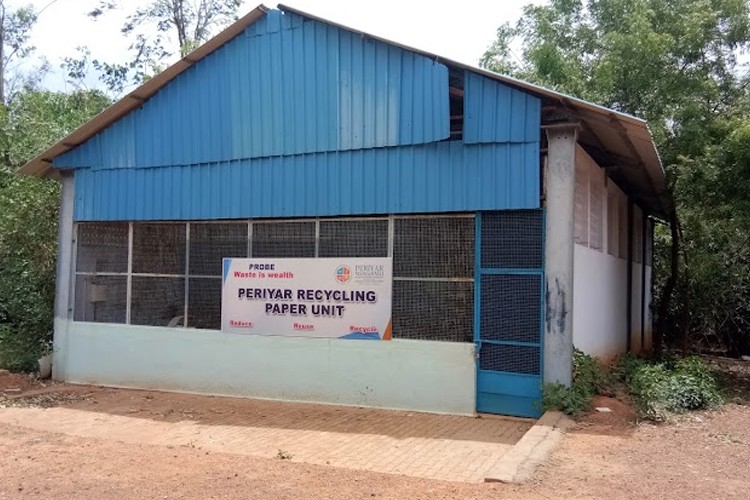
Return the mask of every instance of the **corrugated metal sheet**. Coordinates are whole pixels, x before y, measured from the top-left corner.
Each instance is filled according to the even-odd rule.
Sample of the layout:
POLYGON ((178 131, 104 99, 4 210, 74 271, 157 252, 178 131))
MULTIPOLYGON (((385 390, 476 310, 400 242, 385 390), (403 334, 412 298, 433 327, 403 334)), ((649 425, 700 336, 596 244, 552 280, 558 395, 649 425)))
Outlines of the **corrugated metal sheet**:
POLYGON ((536 208, 540 207, 539 162, 539 143, 463 145, 460 141, 444 141, 423 145, 254 159, 198 165, 135 169, 78 169, 75 173, 75 218, 80 221, 103 220, 185 220, 272 217, 294 217, 356 214, 413 213, 536 208))
POLYGON ((470 71, 465 71, 464 94, 464 140, 467 144, 476 143, 515 142, 535 142, 540 140, 541 118, 541 99, 470 71))
POLYGON ((186 70, 140 107, 75 149, 54 159, 55 167, 127 168, 193 164, 314 152, 335 151, 427 143, 447 138, 449 133, 448 84, 447 67, 421 55, 294 14, 272 10, 237 37, 186 70))

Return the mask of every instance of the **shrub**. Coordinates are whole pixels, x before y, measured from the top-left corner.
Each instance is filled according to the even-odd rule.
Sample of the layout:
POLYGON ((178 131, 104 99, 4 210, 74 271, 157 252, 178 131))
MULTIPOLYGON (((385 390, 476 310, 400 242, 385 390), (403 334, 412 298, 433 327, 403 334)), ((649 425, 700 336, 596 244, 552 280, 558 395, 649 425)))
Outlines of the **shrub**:
POLYGON ((553 383, 544 385, 542 404, 544 410, 557 409, 569 415, 575 415, 587 410, 590 406, 592 398, 598 394, 609 392, 610 378, 596 359, 574 348, 573 363, 573 375, 571 387, 566 387, 561 384, 553 383))
POLYGON ((677 360, 671 360, 655 363, 631 356, 624 356, 621 361, 619 367, 620 376, 627 387, 642 418, 655 421, 665 421, 671 413, 682 413, 688 411, 714 408, 722 404, 722 398, 709 367, 698 357, 689 357, 677 360))

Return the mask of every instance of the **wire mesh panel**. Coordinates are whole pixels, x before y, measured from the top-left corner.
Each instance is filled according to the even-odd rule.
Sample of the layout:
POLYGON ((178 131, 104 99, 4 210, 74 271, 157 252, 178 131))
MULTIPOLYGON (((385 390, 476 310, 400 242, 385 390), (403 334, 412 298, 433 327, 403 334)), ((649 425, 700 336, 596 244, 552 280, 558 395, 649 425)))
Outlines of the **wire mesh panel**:
POLYGON ((480 369, 484 370, 515 373, 529 375, 540 375, 540 348, 536 346, 525 346, 484 343, 481 348, 480 352, 479 361, 480 369))
POLYGON ((482 340, 495 340, 534 343, 540 342, 541 330, 540 316, 541 306, 541 277, 537 275, 484 275, 481 281, 480 336, 482 340))
POLYGON ((364 220, 320 220, 319 235, 319 248, 318 253, 319 257, 386 257, 388 253, 388 220, 364 220))
POLYGON ((475 228, 474 218, 466 217, 439 217, 435 218, 395 218, 394 239, 394 277, 437 278, 473 278, 474 264, 475 228))
POLYGON ((186 238, 186 224, 182 223, 175 224, 145 223, 133 223, 133 273, 170 274, 184 274, 185 270, 186 238))
POLYGON ((131 305, 131 323, 138 325, 165 326, 184 326, 185 278, 169 278, 155 277, 133 276, 132 280, 131 305))
POLYGON ((77 239, 78 243, 76 268, 77 272, 127 272, 128 262, 129 232, 128 223, 114 222, 116 223, 82 223, 78 225, 78 234, 77 239))
POLYGON ((315 222, 301 221, 303 222, 265 222, 253 224, 252 245, 252 257, 281 258, 298 258, 315 257, 316 243, 316 235, 315 222))
POLYGON ((247 257, 248 223, 194 223, 190 225, 189 273, 193 275, 208 275, 221 276, 222 270, 222 259, 226 257, 247 257))
POLYGON ((394 281, 392 312, 393 324, 393 337, 399 338, 459 342, 473 342, 473 282, 407 281, 394 281))
POLYGON ((221 314, 222 280, 219 278, 189 278, 188 321, 188 326, 196 328, 209 329, 221 329, 221 314))
POLYGON ((543 214, 541 210, 527 210, 523 211, 513 211, 491 212, 482 215, 481 224, 482 229, 481 242, 481 267, 486 268, 511 269, 535 269, 543 267, 543 214))
POLYGON ((127 284, 127 276, 103 276, 77 275, 75 283, 74 321, 113 323, 126 323, 127 284))

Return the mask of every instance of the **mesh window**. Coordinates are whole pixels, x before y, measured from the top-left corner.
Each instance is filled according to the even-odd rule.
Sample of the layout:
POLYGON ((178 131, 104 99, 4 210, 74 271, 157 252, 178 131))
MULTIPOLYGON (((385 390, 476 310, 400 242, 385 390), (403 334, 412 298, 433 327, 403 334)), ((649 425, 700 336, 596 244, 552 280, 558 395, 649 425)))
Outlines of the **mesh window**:
POLYGON ((592 249, 603 250, 604 240, 604 201, 605 191, 603 174, 603 170, 592 163, 591 167, 593 170, 590 177, 589 210, 589 245, 592 249))
POLYGON ((76 271, 81 272, 127 272, 128 262, 128 240, 129 236, 128 223, 86 223, 78 225, 78 242, 76 271))
POLYGON ((529 210, 525 211, 508 211, 483 213, 481 223, 482 228, 481 243, 481 265, 485 268, 492 268, 511 269, 515 268, 528 269, 538 269, 543 267, 543 212, 539 210, 529 210))
POLYGON ((190 225, 190 260, 189 273, 195 275, 210 275, 221 276, 222 270, 222 258, 227 257, 247 257, 247 239, 248 227, 247 223, 195 223, 190 225))
POLYGON ((133 276, 132 281, 131 323, 138 325, 163 326, 184 326, 185 279, 181 278, 169 278, 133 276))
POLYGON ((399 277, 432 278, 472 278, 474 270, 475 225, 474 218, 444 217, 446 218, 404 218, 395 220, 394 239, 394 276, 399 277))
POLYGON ((388 220, 320 220, 318 257, 387 257, 388 249, 388 220))
POLYGON ((127 280, 126 276, 94 276, 80 275, 76 276, 75 291, 74 321, 80 321, 110 323, 126 323, 127 280))
POLYGON ((540 375, 540 347, 528 346, 503 345, 483 343, 481 347, 479 358, 480 369, 485 370, 497 371, 533 375, 540 375))
POLYGON ((481 282, 481 340, 488 340, 509 341, 535 343, 540 342, 541 330, 540 320, 541 302, 541 278, 537 275, 484 275, 481 282))
POLYGON ((473 282, 398 281, 393 281, 393 337, 397 338, 460 342, 473 342, 473 282))
POLYGON ((281 258, 298 258, 315 257, 316 238, 315 231, 315 222, 277 222, 273 223, 253 223, 252 257, 281 258))
POLYGON ((618 239, 619 257, 623 259, 628 259, 628 213, 627 204, 624 198, 618 199, 618 239))
POLYGON ((188 317, 188 326, 196 328, 211 329, 221 330, 221 315, 222 281, 220 278, 190 278, 189 282, 188 317))
POLYGON ((170 274, 184 274, 185 270, 186 224, 133 223, 133 273, 170 274))

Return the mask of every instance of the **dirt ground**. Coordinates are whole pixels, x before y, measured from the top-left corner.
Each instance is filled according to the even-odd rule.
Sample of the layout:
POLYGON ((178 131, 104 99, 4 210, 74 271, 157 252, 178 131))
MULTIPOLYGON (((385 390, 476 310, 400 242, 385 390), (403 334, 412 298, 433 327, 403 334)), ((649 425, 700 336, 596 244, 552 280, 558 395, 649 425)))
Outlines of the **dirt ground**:
MULTIPOLYGON (((613 413, 593 413, 582 418, 531 482, 523 485, 453 483, 290 462, 282 459, 265 459, 211 452, 188 446, 173 447, 123 443, 114 440, 75 437, 0 423, 0 498, 32 498, 43 497, 94 499, 123 498, 252 498, 273 500, 307 498, 346 499, 373 498, 393 499, 600 498, 750 498, 750 407, 739 395, 719 411, 695 413, 661 425, 638 423, 628 403, 610 398, 598 398, 594 405, 611 407, 613 413)), ((185 395, 172 395, 43 383, 26 377, 0 374, 0 408, 14 406, 87 408, 121 416, 133 412, 133 399, 154 398, 154 413, 142 417, 176 422, 187 417, 209 421, 213 414, 231 411, 232 400, 185 395), (19 388, 21 393, 5 390, 19 388)), ((732 365, 732 370, 750 373, 750 365, 732 365)))

